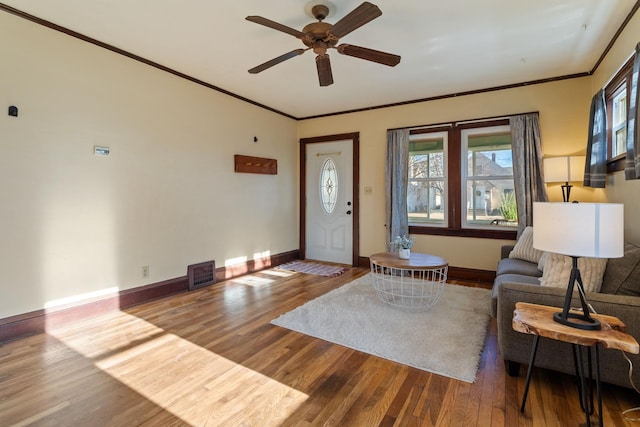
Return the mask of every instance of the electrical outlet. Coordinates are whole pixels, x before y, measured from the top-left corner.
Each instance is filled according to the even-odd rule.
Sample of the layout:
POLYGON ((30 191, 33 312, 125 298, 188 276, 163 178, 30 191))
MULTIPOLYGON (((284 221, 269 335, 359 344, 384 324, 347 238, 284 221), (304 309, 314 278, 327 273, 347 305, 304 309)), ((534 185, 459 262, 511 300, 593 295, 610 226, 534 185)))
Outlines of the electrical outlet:
POLYGON ((142 269, 142 277, 145 278, 149 277, 149 266, 143 266, 142 269))

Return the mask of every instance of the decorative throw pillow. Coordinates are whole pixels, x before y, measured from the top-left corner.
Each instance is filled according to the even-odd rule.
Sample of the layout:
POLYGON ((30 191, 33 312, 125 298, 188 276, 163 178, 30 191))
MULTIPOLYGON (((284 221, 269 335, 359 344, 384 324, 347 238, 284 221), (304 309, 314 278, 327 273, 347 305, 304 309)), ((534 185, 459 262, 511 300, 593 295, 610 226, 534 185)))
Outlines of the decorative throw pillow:
POLYGON ((549 253, 547 252, 543 252, 538 262, 538 270, 543 271, 546 263, 547 258, 549 253))
POLYGON ((534 263, 538 263, 543 252, 534 248, 533 245, 533 227, 527 226, 516 243, 513 249, 509 255, 509 258, 515 258, 525 260, 534 263))
MULTIPOLYGON (((572 258, 567 256, 553 253, 547 253, 542 277, 540 280, 542 286, 556 287, 561 288, 567 288, 572 267, 572 258)), ((578 258, 578 267, 582 280, 585 292, 599 292, 602 285, 602 280, 608 259, 604 258, 578 258)))

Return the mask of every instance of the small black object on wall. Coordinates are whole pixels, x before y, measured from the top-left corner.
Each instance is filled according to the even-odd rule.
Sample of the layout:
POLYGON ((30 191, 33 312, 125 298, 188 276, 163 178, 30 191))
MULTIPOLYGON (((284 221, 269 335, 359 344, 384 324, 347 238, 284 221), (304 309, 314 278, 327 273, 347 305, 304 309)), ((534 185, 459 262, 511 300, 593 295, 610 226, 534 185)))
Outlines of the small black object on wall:
POLYGON ((18 108, 15 106, 9 106, 8 111, 8 115, 10 116, 17 117, 18 115, 18 108))

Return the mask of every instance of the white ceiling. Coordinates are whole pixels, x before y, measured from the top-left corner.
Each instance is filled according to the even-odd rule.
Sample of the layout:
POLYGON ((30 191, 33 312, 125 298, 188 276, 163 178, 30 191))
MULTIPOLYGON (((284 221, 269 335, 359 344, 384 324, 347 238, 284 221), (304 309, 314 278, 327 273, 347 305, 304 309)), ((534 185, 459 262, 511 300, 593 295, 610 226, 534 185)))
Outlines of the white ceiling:
MULTIPOLYGON (((246 70, 303 45, 301 41, 290 35, 244 20, 247 15, 258 15, 299 30, 315 20, 304 11, 322 0, 237 0, 233 1, 191 0, 1 0, 4 4, 139 56, 297 118, 327 114, 587 72, 592 69, 634 6, 634 0, 372 0, 384 12, 381 16, 342 38, 340 42, 376 49, 400 55, 401 63, 393 68, 330 51, 334 85, 319 87, 313 52, 308 52, 252 76, 246 70)), ((325 22, 334 23, 363 2, 359 0, 332 0, 336 8, 325 22)))

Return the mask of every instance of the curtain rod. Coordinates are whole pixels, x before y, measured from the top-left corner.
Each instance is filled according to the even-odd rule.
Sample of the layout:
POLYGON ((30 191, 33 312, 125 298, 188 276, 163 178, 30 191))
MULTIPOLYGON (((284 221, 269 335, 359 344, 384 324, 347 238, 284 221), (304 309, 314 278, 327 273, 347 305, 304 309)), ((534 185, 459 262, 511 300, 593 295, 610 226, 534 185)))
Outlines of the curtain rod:
POLYGON ((387 131, 390 131, 406 129, 410 130, 434 128, 438 127, 451 126, 462 124, 466 124, 486 121, 508 119, 513 116, 529 114, 539 114, 539 111, 532 111, 504 116, 497 116, 466 120, 460 121, 446 122, 435 124, 427 124, 423 125, 409 126, 394 128, 388 128, 387 131))

